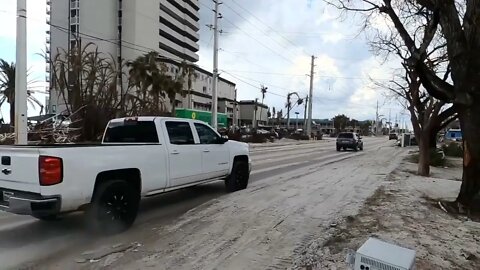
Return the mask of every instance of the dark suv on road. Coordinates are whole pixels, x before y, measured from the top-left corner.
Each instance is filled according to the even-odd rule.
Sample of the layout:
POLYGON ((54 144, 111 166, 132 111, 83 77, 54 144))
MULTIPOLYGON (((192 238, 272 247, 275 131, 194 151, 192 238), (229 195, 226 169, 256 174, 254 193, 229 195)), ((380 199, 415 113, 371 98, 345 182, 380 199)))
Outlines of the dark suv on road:
POLYGON ((398 136, 397 133, 390 133, 389 136, 389 140, 398 140, 398 136))
POLYGON ((349 148, 349 149, 353 149, 354 151, 363 150, 363 141, 362 141, 360 136, 356 133, 350 132, 345 132, 339 134, 336 141, 336 147, 337 151, 340 151, 341 149, 345 150, 349 148))

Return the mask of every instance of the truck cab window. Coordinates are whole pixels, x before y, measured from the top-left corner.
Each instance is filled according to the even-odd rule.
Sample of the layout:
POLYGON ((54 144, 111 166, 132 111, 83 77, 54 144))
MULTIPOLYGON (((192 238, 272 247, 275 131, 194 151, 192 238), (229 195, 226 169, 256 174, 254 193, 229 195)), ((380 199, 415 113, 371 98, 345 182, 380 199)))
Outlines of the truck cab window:
POLYGON ((159 143, 158 135, 154 121, 128 121, 126 122, 119 122, 111 123, 107 129, 103 141, 106 143, 159 143))
POLYGON ((219 141, 219 137, 220 138, 217 133, 207 126, 203 124, 195 123, 195 127, 199 137, 201 145, 202 144, 214 144, 219 141))
POLYGON ((166 125, 167 131, 169 138, 171 144, 181 145, 194 144, 196 144, 195 143, 192 131, 189 123, 188 122, 174 121, 169 121, 165 123, 166 125))

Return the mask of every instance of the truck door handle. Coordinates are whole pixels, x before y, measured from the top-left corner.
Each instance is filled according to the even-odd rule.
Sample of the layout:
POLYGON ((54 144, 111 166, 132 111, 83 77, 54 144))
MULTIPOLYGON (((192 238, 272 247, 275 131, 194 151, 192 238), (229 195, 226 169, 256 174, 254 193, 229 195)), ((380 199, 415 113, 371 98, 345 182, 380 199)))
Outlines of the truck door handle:
POLYGON ((209 153, 211 151, 206 149, 202 151, 205 153, 209 153))
POLYGON ((171 152, 172 155, 176 155, 181 154, 177 151, 175 150, 171 152))

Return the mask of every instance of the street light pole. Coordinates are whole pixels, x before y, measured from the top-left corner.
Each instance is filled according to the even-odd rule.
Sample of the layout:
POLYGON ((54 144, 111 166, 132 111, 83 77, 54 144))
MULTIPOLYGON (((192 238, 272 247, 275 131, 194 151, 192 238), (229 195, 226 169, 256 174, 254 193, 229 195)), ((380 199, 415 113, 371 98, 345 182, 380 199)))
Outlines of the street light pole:
POLYGON ((26 6, 26 0, 17 0, 17 17, 16 50, 15 84, 15 124, 15 144, 28 144, 27 121, 27 77, 26 79, 27 69, 26 67, 27 63, 26 55, 27 57, 27 36, 26 31, 27 26, 26 17, 27 13, 26 6))

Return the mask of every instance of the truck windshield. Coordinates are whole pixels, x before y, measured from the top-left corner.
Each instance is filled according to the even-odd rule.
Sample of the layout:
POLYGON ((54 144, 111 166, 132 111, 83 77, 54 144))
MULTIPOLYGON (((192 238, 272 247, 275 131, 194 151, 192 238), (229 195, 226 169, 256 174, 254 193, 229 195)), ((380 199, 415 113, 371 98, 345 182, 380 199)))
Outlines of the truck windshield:
POLYGON ((131 121, 129 122, 121 122, 111 123, 108 127, 105 134, 103 142, 106 143, 159 143, 158 135, 156 129, 155 123, 152 121, 131 121))

